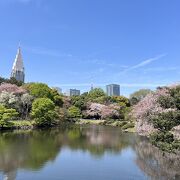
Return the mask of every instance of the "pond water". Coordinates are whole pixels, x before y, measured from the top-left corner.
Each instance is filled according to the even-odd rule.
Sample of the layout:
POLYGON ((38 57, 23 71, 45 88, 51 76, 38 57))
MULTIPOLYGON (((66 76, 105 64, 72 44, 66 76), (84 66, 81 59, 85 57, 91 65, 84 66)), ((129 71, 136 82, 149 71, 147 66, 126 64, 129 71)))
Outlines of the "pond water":
POLYGON ((0 179, 9 180, 61 180, 128 180, 159 179, 180 179, 180 156, 174 155, 164 154, 156 148, 151 145, 146 138, 142 138, 134 133, 122 133, 119 128, 99 126, 72 126, 45 130, 17 131, 0 133, 0 179))

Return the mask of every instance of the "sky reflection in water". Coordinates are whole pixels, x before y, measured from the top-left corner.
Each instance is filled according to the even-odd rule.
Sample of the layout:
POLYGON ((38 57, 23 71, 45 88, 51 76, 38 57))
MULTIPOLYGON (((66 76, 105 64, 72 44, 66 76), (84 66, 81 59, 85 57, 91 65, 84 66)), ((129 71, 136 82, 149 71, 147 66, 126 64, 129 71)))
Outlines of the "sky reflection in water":
POLYGON ((151 145, 148 140, 132 133, 122 133, 119 128, 106 127, 100 126, 86 126, 82 127, 76 126, 66 128, 64 127, 56 129, 42 130, 24 131, 4 132, 0 134, 0 179, 6 178, 11 180, 15 179, 22 180, 56 179, 63 180, 98 180, 141 179, 180 179, 180 155, 174 155, 164 154, 156 148, 151 145))

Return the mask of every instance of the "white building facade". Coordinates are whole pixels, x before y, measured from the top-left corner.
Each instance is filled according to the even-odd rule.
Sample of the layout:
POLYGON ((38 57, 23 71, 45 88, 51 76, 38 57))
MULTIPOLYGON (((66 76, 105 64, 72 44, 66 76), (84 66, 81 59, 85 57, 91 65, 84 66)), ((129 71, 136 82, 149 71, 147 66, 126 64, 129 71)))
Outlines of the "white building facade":
POLYGON ((15 78, 18 82, 19 81, 24 82, 25 80, 25 71, 24 67, 23 60, 21 52, 21 48, 19 46, 15 60, 13 64, 11 75, 11 77, 15 78))

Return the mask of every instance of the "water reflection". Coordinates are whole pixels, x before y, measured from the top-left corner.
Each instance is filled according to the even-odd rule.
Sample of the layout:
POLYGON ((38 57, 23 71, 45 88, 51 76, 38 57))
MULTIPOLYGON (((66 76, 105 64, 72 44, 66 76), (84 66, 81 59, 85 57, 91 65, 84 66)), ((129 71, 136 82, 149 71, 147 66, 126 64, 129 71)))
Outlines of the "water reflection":
POLYGON ((20 131, 1 133, 0 138, 0 170, 6 175, 6 179, 15 179, 16 175, 16 171, 18 168, 22 168, 31 170, 35 170, 39 169, 48 161, 53 161, 59 151, 61 145, 62 144, 58 142, 58 138, 56 136, 56 131, 52 131, 46 130, 48 131, 34 131, 26 132, 20 131))
MULTIPOLYGON (((180 155, 170 155, 164 154, 154 147, 145 139, 131 133, 123 133, 117 128, 94 126, 76 127, 72 126, 67 128, 63 127, 59 129, 53 129, 26 131, 5 132, 0 134, 0 170, 4 175, 4 179, 14 180, 16 177, 19 169, 24 169, 32 172, 36 171, 41 174, 41 168, 46 167, 47 162, 52 162, 52 166, 58 166, 55 162, 57 155, 61 154, 61 150, 65 147, 73 151, 78 150, 88 152, 94 157, 99 158, 103 158, 105 153, 113 154, 115 156, 119 157, 121 152, 124 153, 127 149, 131 149, 135 156, 134 163, 140 170, 140 172, 144 173, 150 177, 156 179, 173 179, 180 178, 180 174, 179 170, 180 166, 180 155)), ((114 174, 115 177, 120 175, 114 174)))
POLYGON ((153 146, 144 138, 142 138, 138 137, 135 146, 135 148, 137 156, 136 162, 140 169, 153 179, 161 179, 165 180, 169 179, 180 179, 180 153, 176 154, 163 153, 157 148, 153 146))
POLYGON ((73 127, 69 128, 53 129, 39 130, 29 131, 23 131, 5 132, 0 134, 0 169, 5 175, 6 179, 15 179, 16 175, 16 171, 21 168, 31 170, 38 170, 42 168, 48 161, 54 161, 56 157, 60 151, 62 146, 68 146, 71 150, 75 150, 79 149, 85 151, 89 151, 93 155, 99 157, 103 155, 106 151, 115 152, 113 153, 119 152, 124 148, 126 148, 129 144, 130 137, 122 135, 121 131, 113 131, 111 129, 104 131, 104 127, 98 126, 100 127, 95 126, 90 128, 81 128, 73 127))

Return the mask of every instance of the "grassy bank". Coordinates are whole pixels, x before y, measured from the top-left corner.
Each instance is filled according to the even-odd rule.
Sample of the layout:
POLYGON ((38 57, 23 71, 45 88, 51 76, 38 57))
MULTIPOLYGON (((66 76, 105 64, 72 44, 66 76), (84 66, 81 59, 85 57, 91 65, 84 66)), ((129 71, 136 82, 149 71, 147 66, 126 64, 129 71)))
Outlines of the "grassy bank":
POLYGON ((134 124, 133 122, 123 121, 106 120, 98 120, 84 119, 80 119, 76 121, 75 124, 82 125, 86 124, 99 125, 103 125, 115 127, 120 127, 123 131, 128 132, 135 132, 134 124))
POLYGON ((9 121, 7 125, 1 128, 2 129, 33 129, 35 126, 35 122, 34 121, 22 120, 12 120, 14 121, 9 121))

